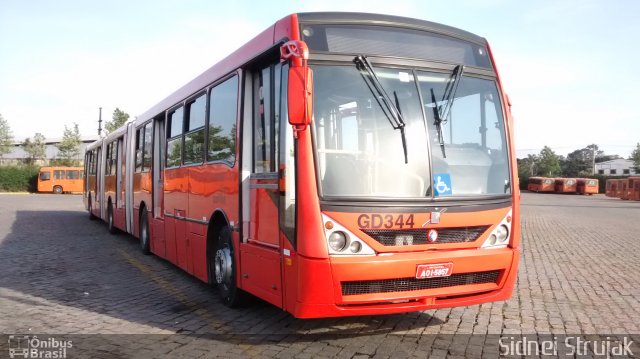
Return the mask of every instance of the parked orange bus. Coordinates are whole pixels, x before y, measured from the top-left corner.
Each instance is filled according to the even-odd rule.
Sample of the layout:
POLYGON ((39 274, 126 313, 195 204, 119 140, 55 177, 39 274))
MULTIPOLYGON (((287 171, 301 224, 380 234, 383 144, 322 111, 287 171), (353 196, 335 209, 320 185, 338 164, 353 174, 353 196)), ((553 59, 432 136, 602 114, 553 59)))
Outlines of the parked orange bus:
POLYGON ((634 181, 630 196, 630 200, 640 201, 640 179, 636 178, 634 181))
POLYGON ((575 193, 577 190, 577 180, 573 178, 556 178, 555 181, 555 192, 558 193, 575 193))
POLYGON ((599 181, 596 179, 582 178, 584 179, 577 179, 577 190, 576 190, 578 194, 585 194, 589 195, 598 194, 599 192, 599 181))
POLYGON ((624 188, 620 198, 624 200, 633 200, 635 197, 635 190, 638 185, 639 182, 640 184, 640 177, 629 177, 625 180, 626 182, 626 186, 622 186, 626 188, 624 188))
POLYGON ((617 186, 615 194, 615 197, 622 199, 625 195, 627 191, 628 185, 628 179, 618 179, 617 182, 617 186))
POLYGON ((486 39, 461 30, 425 21, 384 15, 349 13, 301 13, 284 17, 217 64, 132 121, 87 147, 84 201, 91 217, 105 220, 110 231, 122 230, 139 238, 141 251, 159 256, 217 288, 223 303, 233 308, 248 292, 300 318, 385 314, 503 301, 511 296, 516 278, 520 251, 520 215, 518 181, 509 101, 503 90, 486 39))
POLYGON ((537 177, 530 177, 528 184, 528 190, 534 192, 555 192, 555 178, 537 177))
POLYGON ((605 195, 608 197, 616 197, 617 190, 619 181, 616 179, 608 179, 606 180, 605 191, 605 195))
POLYGON ((57 194, 61 194, 65 192, 83 192, 83 175, 84 169, 81 167, 64 167, 41 167, 38 175, 37 188, 38 192, 51 192, 57 194))

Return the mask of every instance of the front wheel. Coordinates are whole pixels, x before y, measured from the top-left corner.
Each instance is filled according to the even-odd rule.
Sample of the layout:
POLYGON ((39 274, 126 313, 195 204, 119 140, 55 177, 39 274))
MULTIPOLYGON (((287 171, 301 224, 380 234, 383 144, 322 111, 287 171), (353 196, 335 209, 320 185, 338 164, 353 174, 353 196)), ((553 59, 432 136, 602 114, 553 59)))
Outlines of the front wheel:
POLYGON ((218 238, 214 260, 213 274, 215 275, 215 281, 223 304, 231 308, 236 307, 244 303, 246 298, 246 293, 237 287, 236 280, 237 267, 235 261, 235 255, 230 230, 226 225, 220 231, 218 238))
POLYGON ((53 189, 53 193, 56 194, 62 194, 63 192, 63 188, 60 186, 54 186, 53 189))
POLYGON ((147 208, 143 208, 140 218, 140 226, 139 233, 140 245, 142 253, 146 255, 150 254, 150 246, 149 244, 150 236, 148 220, 148 213, 146 209, 147 208))

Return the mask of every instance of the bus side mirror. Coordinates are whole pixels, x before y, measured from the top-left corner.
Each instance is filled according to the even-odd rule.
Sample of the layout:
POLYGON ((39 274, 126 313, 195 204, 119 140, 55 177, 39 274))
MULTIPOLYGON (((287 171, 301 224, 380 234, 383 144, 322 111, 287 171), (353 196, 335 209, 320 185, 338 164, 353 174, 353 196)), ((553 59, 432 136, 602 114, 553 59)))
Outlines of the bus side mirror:
POLYGON ((312 70, 307 66, 302 67, 290 67, 288 81, 288 116, 290 124, 296 126, 305 126, 311 123, 313 107, 312 80, 312 70))
POLYGON ((312 71, 308 66, 307 61, 309 54, 307 44, 301 41, 293 40, 283 44, 280 49, 281 59, 290 62, 287 93, 288 113, 289 123, 298 130, 302 130, 311 122, 313 109, 312 78, 313 78, 312 71))

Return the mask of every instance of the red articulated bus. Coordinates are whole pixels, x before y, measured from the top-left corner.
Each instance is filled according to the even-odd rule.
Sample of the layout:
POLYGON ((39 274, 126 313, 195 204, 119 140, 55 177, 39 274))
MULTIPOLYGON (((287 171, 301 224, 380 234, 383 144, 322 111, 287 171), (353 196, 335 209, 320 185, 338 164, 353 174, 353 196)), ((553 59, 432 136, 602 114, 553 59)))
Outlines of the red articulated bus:
POLYGON ((528 184, 528 190, 534 192, 555 192, 555 178, 537 177, 530 177, 528 184))
POLYGON ((487 40, 471 33, 427 21, 392 16, 352 13, 299 13, 281 19, 232 54, 129 123, 88 147, 84 200, 90 215, 105 220, 110 231, 125 231, 140 239, 141 251, 167 259, 194 276, 217 287, 224 304, 234 306, 249 292, 301 318, 397 313, 505 300, 511 296, 517 274, 520 246, 520 216, 518 182, 509 100, 503 91, 487 40))
POLYGON ((599 181, 596 179, 583 178, 581 179, 577 179, 577 187, 576 192, 579 194, 584 194, 589 195, 598 194, 599 192, 599 181))
POLYGON ((555 192, 558 193, 576 193, 577 189, 577 180, 573 178, 556 178, 555 181, 555 192))

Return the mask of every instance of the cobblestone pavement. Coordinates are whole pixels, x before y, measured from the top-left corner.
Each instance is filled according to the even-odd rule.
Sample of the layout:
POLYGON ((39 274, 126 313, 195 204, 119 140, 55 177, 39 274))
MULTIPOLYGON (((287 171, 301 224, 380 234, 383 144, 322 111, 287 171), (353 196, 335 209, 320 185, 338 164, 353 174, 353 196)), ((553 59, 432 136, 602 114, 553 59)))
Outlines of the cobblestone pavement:
POLYGON ((68 357, 216 357, 343 357, 347 358, 426 357, 494 357, 498 352, 498 336, 598 334, 600 339, 609 334, 640 334, 640 202, 630 202, 604 197, 522 193, 523 250, 517 287, 511 300, 474 306, 395 315, 306 320, 299 320, 268 304, 258 301, 245 308, 233 310, 221 306, 214 290, 165 261, 140 254, 134 237, 108 234, 104 222, 89 221, 79 196, 33 195, 0 195, 0 335, 0 357, 7 355, 7 336, 13 334, 51 336, 73 340, 75 345, 68 349, 68 357))

